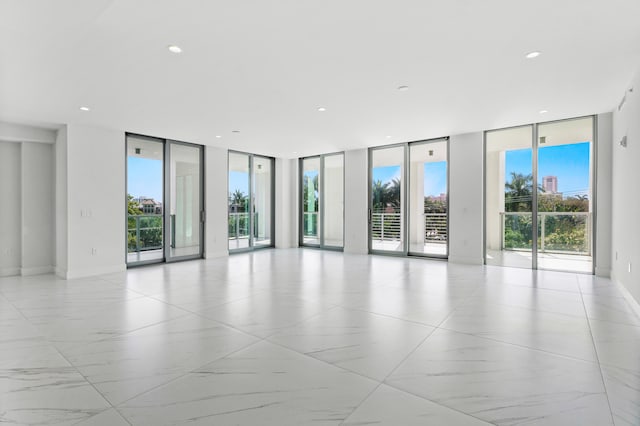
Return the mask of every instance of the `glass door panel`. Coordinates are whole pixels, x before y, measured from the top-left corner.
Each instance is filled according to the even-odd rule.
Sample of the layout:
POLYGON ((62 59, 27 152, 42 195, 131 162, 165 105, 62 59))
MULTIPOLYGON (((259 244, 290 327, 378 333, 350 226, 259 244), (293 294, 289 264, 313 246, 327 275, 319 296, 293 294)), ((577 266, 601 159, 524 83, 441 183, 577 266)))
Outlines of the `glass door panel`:
POLYGON ((173 142, 169 142, 169 186, 170 192, 169 215, 169 224, 170 242, 167 259, 190 257, 200 257, 202 252, 202 178, 202 164, 201 159, 202 147, 173 142))
POLYGON ((370 149, 370 237, 369 246, 371 251, 406 253, 404 222, 404 183, 405 145, 386 148, 370 149))
POLYGON ((448 144, 446 140, 409 144, 410 165, 409 188, 409 235, 410 245, 409 250, 411 254, 419 254, 440 257, 446 257, 448 253, 448 203, 447 174, 448 144))
POLYGON ((250 246, 250 196, 250 156, 246 154, 233 152, 229 152, 228 170, 228 184, 229 188, 228 209, 228 246, 229 250, 248 249, 250 246))
POLYGON ((533 125, 486 132, 486 246, 486 263, 490 265, 508 266, 529 268, 533 267, 533 230, 536 225, 533 222, 533 160, 532 155, 533 125))
POLYGON ((164 193, 164 140, 132 135, 127 135, 126 139, 127 151, 127 264, 132 265, 164 261, 164 232, 163 215, 164 193))
POLYGON ((321 221, 322 225, 322 245, 328 247, 334 247, 339 248, 343 247, 344 235, 344 154, 333 154, 323 156, 323 172, 321 185, 323 202, 322 207, 323 216, 321 221))
POLYGON ((538 241, 537 260, 538 268, 590 273, 593 271, 592 247, 592 214, 593 208, 591 155, 593 135, 593 117, 576 119, 542 124, 538 125, 538 174, 538 241))
POLYGON ((320 226, 319 213, 320 191, 319 187, 320 179, 320 157, 302 159, 302 245, 320 245, 320 226))
POLYGON ((259 156, 253 156, 253 171, 252 180, 253 184, 252 207, 253 215, 252 219, 253 225, 253 231, 252 240, 254 246, 272 246, 272 224, 273 216, 272 201, 273 159, 259 156))

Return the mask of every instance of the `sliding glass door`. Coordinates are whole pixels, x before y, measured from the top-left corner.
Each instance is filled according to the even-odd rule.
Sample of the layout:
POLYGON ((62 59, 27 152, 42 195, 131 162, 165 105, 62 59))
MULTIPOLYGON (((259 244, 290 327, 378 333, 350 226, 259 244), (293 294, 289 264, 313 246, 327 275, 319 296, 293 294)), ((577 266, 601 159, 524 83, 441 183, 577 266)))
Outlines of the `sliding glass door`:
POLYGON ((448 252, 448 144, 446 140, 435 141, 409 144, 409 151, 410 164, 409 171, 409 240, 410 244, 409 249, 410 254, 425 255, 436 257, 446 257, 448 252))
POLYGON ((169 218, 169 227, 170 241, 168 253, 168 259, 177 259, 197 257, 201 257, 204 220, 201 216, 203 215, 202 154, 202 147, 170 141, 168 160, 169 164, 168 185, 170 189, 169 218))
POLYGON ((228 168, 228 187, 229 191, 228 206, 228 246, 230 252, 244 251, 259 247, 268 247, 273 246, 274 214, 274 189, 274 159, 251 154, 229 151, 228 168))
POLYGON ((448 139, 437 139, 377 148, 371 148, 369 153, 370 172, 369 246, 370 252, 406 255, 414 255, 447 258, 448 251, 448 139))
POLYGON ((485 263, 494 265, 593 273, 593 220, 592 216, 593 206, 593 117, 580 118, 485 132, 486 182, 485 263))
POLYGON ((153 263, 198 258, 202 257, 204 228, 203 181, 203 146, 138 135, 127 134, 126 140, 127 152, 127 264, 131 266, 153 263))
POLYGON ((301 192, 300 245, 339 249, 343 248, 344 232, 344 157, 343 153, 338 153, 300 159, 301 192))

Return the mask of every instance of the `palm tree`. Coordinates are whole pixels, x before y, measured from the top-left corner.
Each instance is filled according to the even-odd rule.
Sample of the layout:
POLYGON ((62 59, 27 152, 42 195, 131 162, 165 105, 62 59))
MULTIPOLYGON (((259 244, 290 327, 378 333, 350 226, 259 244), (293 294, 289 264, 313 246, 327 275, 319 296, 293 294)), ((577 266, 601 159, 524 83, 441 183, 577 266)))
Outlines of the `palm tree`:
POLYGON ((388 196, 387 200, 387 204, 392 206, 395 208, 400 208, 401 192, 401 182, 400 178, 394 178, 391 182, 388 191, 387 196, 388 196))
POLYGON ((231 194, 230 198, 231 204, 236 205, 238 211, 245 211, 247 204, 247 197, 241 190, 237 189, 236 189, 234 193, 231 194))
POLYGON ((380 180, 376 180, 372 186, 372 200, 373 208, 375 212, 382 211, 386 206, 388 198, 389 186, 389 182, 383 184, 380 180))
POLYGON ((522 211, 532 211, 532 189, 533 179, 532 175, 526 175, 515 172, 511 172, 511 181, 506 183, 505 184, 505 211, 515 212, 522 211))

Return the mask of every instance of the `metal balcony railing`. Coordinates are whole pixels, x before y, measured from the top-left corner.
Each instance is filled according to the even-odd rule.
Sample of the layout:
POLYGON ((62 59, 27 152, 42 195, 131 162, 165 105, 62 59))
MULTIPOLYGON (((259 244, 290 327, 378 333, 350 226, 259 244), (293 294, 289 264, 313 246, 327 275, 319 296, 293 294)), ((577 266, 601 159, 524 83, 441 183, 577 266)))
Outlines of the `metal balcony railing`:
POLYGON ((372 213, 371 231, 372 239, 382 241, 397 241, 401 240, 401 213, 372 213))
POLYGON ((228 238, 233 239, 248 238, 250 234, 250 221, 249 212, 242 212, 238 213, 228 213, 228 238))
POLYGON ((303 236, 308 237, 318 237, 318 212, 303 212, 303 236))
POLYGON ((139 215, 128 215, 128 251, 129 253, 161 249, 163 248, 163 216, 160 214, 143 214, 139 215))
POLYGON ((425 227, 425 242, 434 243, 441 243, 446 244, 448 237, 447 213, 424 213, 425 227))
MULTIPOLYGON (((539 212, 537 220, 538 224, 538 252, 559 253, 582 255, 591 255, 591 212, 539 212)), ((532 212, 501 212, 501 250, 514 250, 531 251, 532 241, 532 212)))

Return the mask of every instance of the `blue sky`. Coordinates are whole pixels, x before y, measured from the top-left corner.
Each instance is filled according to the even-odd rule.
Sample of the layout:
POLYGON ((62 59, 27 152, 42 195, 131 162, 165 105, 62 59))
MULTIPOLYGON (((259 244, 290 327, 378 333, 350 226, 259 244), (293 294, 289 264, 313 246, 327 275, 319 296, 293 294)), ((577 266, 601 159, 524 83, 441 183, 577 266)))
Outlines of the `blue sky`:
POLYGON ((245 197, 249 193, 248 189, 249 181, 248 172, 229 171, 229 192, 233 193, 237 190, 239 190, 245 194, 245 197))
MULTIPOLYGON (((431 195, 438 196, 442 193, 446 193, 446 183, 447 167, 446 162, 432 162, 424 163, 424 195, 427 196, 431 195)), ((384 167, 377 167, 373 169, 373 182, 379 180, 383 183, 390 182, 395 178, 400 177, 400 166, 388 166, 384 167)))
POLYGON ((162 195, 163 181, 162 161, 152 159, 128 156, 127 183, 127 189, 128 193, 136 198, 143 196, 151 198, 159 202, 163 201, 162 195))
MULTIPOLYGON (((589 166, 590 146, 588 142, 544 147, 539 149, 538 160, 538 184, 541 185, 543 176, 558 176, 558 191, 566 195, 589 194, 589 166)), ((511 180, 511 172, 526 174, 532 174, 531 158, 532 154, 532 149, 506 151, 505 183, 511 180)))

